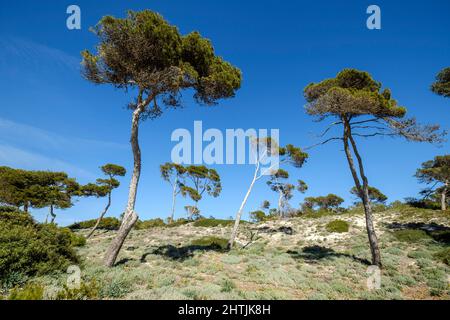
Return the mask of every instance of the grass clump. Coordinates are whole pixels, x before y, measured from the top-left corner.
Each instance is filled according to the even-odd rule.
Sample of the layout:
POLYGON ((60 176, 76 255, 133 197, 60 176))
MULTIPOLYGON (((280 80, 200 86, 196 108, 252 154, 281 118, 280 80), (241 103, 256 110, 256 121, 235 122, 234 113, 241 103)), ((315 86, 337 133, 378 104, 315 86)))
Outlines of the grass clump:
POLYGON ((416 229, 406 229, 402 230, 398 230, 393 233, 396 239, 403 242, 416 242, 430 239, 430 237, 425 231, 416 229))
POLYGON ((63 289, 58 292, 56 296, 56 300, 88 300, 97 299, 99 295, 99 288, 97 282, 93 280, 89 282, 82 282, 79 288, 70 288, 66 285, 64 285, 63 289))
POLYGON ((30 283, 21 288, 16 288, 12 289, 8 297, 8 300, 42 300, 44 296, 44 288, 43 286, 39 284, 30 283))
POLYGON ((192 245, 197 246, 206 247, 219 248, 223 250, 227 250, 228 241, 227 239, 211 236, 206 236, 201 238, 193 240, 191 243, 192 245))
POLYGON ((435 253, 434 257, 446 264, 450 266, 450 248, 448 247, 435 253))
POLYGON ((326 226, 326 230, 331 233, 344 233, 349 231, 349 223, 345 221, 341 220, 336 220, 329 222, 326 226))
POLYGON ((221 287, 220 291, 228 293, 232 291, 236 288, 236 286, 233 281, 232 281, 228 279, 224 279, 221 284, 221 287))
POLYGON ((127 281, 124 279, 115 279, 103 285, 100 291, 100 296, 104 298, 123 298, 126 294, 130 293, 132 288, 131 283, 127 281))

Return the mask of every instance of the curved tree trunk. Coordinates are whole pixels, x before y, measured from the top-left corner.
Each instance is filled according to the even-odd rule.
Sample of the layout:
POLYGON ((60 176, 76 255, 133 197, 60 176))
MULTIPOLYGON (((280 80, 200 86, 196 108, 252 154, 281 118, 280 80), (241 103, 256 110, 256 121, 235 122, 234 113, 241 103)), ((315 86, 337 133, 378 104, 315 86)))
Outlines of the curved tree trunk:
POLYGON ((351 134, 351 128, 348 121, 344 120, 344 148, 351 172, 357 189, 363 203, 366 221, 366 225, 372 258, 372 264, 381 267, 381 257, 377 238, 374 227, 372 211, 369 197, 368 186, 369 188, 367 176, 365 176, 363 164, 354 140, 351 134), (358 161, 359 169, 363 184, 361 185, 355 166, 348 142, 351 142, 353 150, 358 161))
POLYGON ((120 250, 127 236, 137 221, 138 220, 138 216, 134 210, 135 206, 137 190, 141 171, 141 153, 138 140, 138 129, 140 116, 143 110, 139 105, 133 113, 132 119, 131 138, 130 140, 134 158, 134 167, 129 189, 129 194, 127 207, 120 227, 116 237, 110 245, 105 256, 105 262, 106 266, 111 267, 114 265, 120 250))
POLYGON ((441 194, 441 210, 444 211, 447 209, 446 206, 447 202, 446 197, 448 190, 448 182, 446 179, 445 184, 443 190, 441 194))
POLYGON ((252 190, 255 183, 256 182, 259 169, 259 163, 257 164, 253 179, 245 196, 238 211, 236 215, 235 222, 227 247, 228 249, 232 249, 234 245, 235 240, 238 230, 242 213, 244 207, 252 190))
POLYGON ((97 219, 96 223, 90 232, 86 237, 88 239, 91 237, 99 225, 102 219, 107 212, 111 204, 111 192, 109 192, 108 195, 108 202, 105 208, 98 219, 97 219))

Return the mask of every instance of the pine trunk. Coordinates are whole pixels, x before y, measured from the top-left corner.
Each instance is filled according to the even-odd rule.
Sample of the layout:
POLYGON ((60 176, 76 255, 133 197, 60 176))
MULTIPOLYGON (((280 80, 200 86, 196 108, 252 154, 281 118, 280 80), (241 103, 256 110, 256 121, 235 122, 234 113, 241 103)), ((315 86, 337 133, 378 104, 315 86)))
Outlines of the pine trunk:
POLYGON ((245 196, 238 211, 236 215, 235 222, 227 247, 229 248, 227 249, 232 249, 234 245, 235 239, 236 238, 240 222, 243 209, 244 208, 247 201, 255 183, 256 182, 259 169, 259 163, 256 167, 255 173, 253 179, 245 196))
POLYGON ((282 202, 283 194, 281 188, 279 191, 278 208, 278 213, 280 218, 284 217, 283 216, 283 210, 282 212, 283 207, 282 202))
POLYGON ((376 234, 373 222, 373 218, 371 205, 369 197, 369 186, 367 177, 365 176, 363 164, 354 140, 351 133, 351 128, 349 122, 344 119, 344 148, 350 169, 359 195, 362 201, 364 208, 366 223, 366 228, 372 256, 372 264, 381 267, 381 257, 376 234), (349 141, 351 142, 355 155, 358 161, 359 169, 363 184, 361 185, 355 166, 349 145, 349 141))
POLYGON ((446 210, 447 201, 446 197, 448 190, 448 181, 445 181, 445 185, 441 194, 441 210, 444 211, 446 210))
POLYGON ((129 189, 129 194, 127 207, 120 227, 116 237, 112 242, 105 256, 105 265, 111 268, 114 264, 126 238, 138 219, 138 216, 134 210, 135 207, 136 197, 141 170, 141 153, 138 140, 138 133, 140 116, 142 112, 141 107, 138 107, 133 113, 132 119, 131 138, 130 140, 132 148, 134 160, 134 167, 129 189))
POLYGON ((104 210, 100 216, 97 220, 96 223, 90 232, 87 236, 86 238, 89 239, 93 234, 98 227, 102 219, 107 212, 111 204, 111 192, 109 192, 108 195, 108 201, 107 205, 104 210))
POLYGON ((176 180, 173 187, 172 200, 172 207, 171 214, 169 218, 169 222, 173 222, 174 221, 174 217, 176 201, 176 196, 177 180, 176 180))

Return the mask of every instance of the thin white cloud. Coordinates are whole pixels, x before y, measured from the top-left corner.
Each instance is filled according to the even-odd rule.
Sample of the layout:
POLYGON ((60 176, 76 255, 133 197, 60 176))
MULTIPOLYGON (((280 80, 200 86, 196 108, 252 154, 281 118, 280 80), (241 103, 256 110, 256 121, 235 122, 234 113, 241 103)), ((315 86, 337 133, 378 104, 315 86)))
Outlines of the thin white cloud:
POLYGON ((97 148, 113 148, 124 149, 128 147, 127 145, 118 143, 93 139, 76 138, 72 137, 68 138, 58 134, 29 125, 16 122, 6 119, 0 117, 0 136, 3 141, 7 141, 10 144, 32 144, 33 148, 46 149, 44 150, 53 149, 58 149, 70 145, 75 148, 80 147, 84 148, 88 147, 97 148))
POLYGON ((70 163, 57 159, 48 157, 41 154, 35 153, 22 149, 4 144, 0 144, 0 164, 2 165, 21 168, 29 170, 40 170, 63 171, 73 176, 80 177, 91 180, 95 179, 95 175, 90 172, 70 163))
POLYGON ((129 147, 124 144, 93 139, 87 139, 72 137, 66 137, 56 133, 6 119, 0 117, 0 165, 26 169, 31 170, 41 170, 64 171, 73 176, 91 180, 95 178, 95 175, 84 169, 65 160, 68 158, 72 159, 72 155, 88 153, 92 150, 124 150, 129 147))
POLYGON ((61 68, 75 69, 79 68, 81 59, 73 56, 61 50, 28 40, 14 37, 6 37, 0 40, 0 61, 7 65, 11 57, 18 59, 23 63, 30 67, 41 68, 43 63, 44 65, 54 68, 58 67, 61 68))

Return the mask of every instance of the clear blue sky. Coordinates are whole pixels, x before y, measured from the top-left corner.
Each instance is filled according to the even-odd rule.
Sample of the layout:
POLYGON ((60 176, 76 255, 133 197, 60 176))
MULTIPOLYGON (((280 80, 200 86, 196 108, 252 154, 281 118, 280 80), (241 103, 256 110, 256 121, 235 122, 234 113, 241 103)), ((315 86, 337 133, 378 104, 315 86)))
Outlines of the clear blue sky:
MULTIPOLYGON (((450 126, 450 100, 431 94, 429 87, 438 71, 450 65, 450 1, 241 1, 180 0, 116 1, 19 1, 0 2, 0 164, 28 169, 65 170, 83 183, 91 181, 100 175, 98 167, 105 163, 112 162, 131 168, 132 160, 129 143, 130 112, 124 108, 133 96, 106 86, 96 86, 82 79, 79 72, 80 50, 93 48, 97 39, 87 30, 106 14, 124 17, 126 10, 150 9, 160 13, 183 33, 197 30, 213 41, 217 53, 240 68, 244 77, 243 86, 234 99, 223 101, 214 108, 198 107, 186 96, 184 109, 166 112, 159 120, 142 122, 140 134, 143 162, 142 176, 136 209, 143 219, 167 216, 170 210, 170 187, 160 179, 159 164, 170 160, 171 132, 177 128, 192 128, 194 120, 202 120, 204 128, 280 128, 281 144, 291 143, 304 147, 318 142, 314 135, 320 132, 324 124, 316 123, 304 113, 302 90, 308 83, 334 76, 341 68, 351 67, 369 71, 374 77, 392 90, 394 97, 422 122, 439 123, 447 130, 450 126), (82 30, 69 31, 66 27, 66 7, 71 4, 80 5, 82 12, 82 30), (369 31, 366 27, 366 7, 371 4, 380 5, 382 12, 382 30, 369 31)), ((437 155, 449 152, 449 142, 439 148, 433 145, 408 143, 400 139, 374 139, 360 141, 370 183, 383 191, 391 201, 417 195, 420 188, 413 175, 419 164, 437 155)), ((351 203, 352 199, 348 192, 353 183, 340 144, 331 144, 311 151, 308 163, 301 170, 291 170, 293 179, 304 179, 310 187, 307 196, 337 193, 351 203)), ((206 216, 227 217, 235 214, 251 179, 252 166, 224 166, 216 167, 222 177, 223 193, 218 199, 203 199, 199 207, 206 216)), ((104 204, 104 199, 80 199, 71 210, 59 211, 57 221, 63 225, 79 220, 96 217, 104 204)), ((261 181, 251 196, 245 211, 255 210, 265 198, 275 203, 276 195, 261 181)), ((129 178, 128 174, 114 194, 110 215, 118 216, 125 207, 129 178)), ((183 216, 185 201, 178 201, 177 217, 183 216)), ((297 206, 304 196, 296 196, 290 204, 297 206)), ((41 220, 46 212, 34 211, 35 216, 41 220)))

